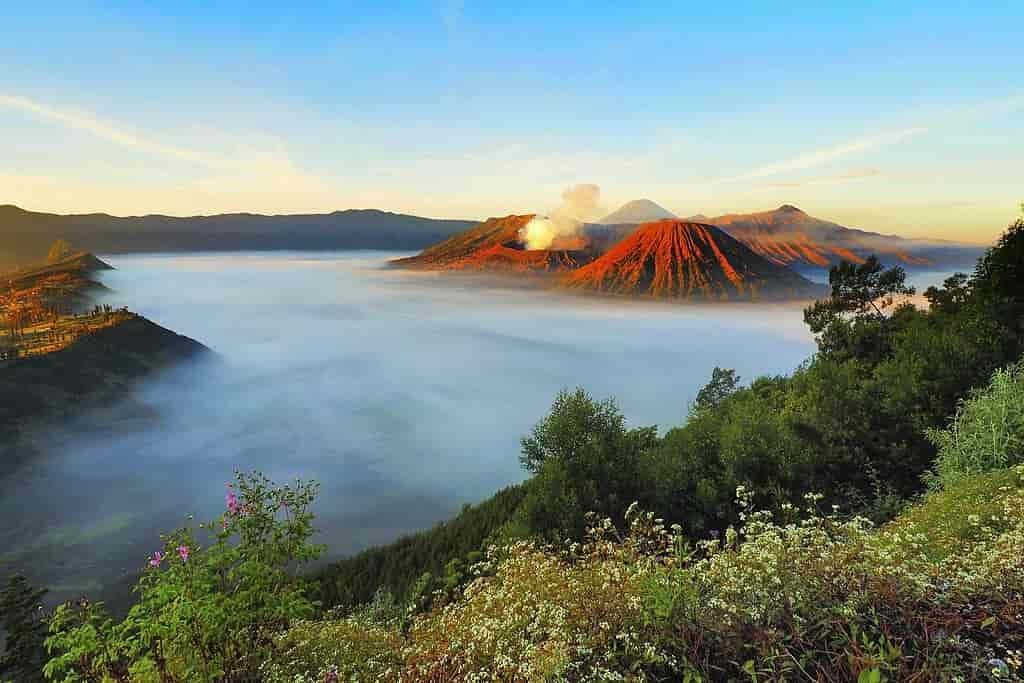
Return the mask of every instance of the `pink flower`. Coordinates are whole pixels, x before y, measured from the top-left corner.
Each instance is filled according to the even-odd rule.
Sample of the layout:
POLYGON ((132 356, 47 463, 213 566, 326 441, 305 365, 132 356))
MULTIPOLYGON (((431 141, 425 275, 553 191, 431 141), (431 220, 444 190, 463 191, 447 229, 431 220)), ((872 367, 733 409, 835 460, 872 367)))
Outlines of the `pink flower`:
POLYGON ((233 514, 238 514, 241 508, 236 495, 232 489, 233 488, 229 485, 225 496, 225 500, 228 511, 233 514))
POLYGON ((185 545, 181 545, 177 547, 177 551, 183 561, 187 563, 189 556, 189 547, 185 545))
POLYGON ((164 557, 163 553, 160 551, 155 551, 152 555, 149 561, 149 565, 153 567, 159 567, 164 557))

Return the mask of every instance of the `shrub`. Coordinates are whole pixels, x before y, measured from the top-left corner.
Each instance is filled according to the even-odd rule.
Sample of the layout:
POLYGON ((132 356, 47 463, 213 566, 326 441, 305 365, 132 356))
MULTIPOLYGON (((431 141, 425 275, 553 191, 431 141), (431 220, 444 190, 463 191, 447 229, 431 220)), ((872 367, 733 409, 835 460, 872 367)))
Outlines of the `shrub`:
POLYGON ((938 449, 935 472, 927 478, 932 489, 950 485, 967 476, 1009 467, 1024 461, 1024 361, 997 371, 986 388, 977 392, 964 402, 946 429, 928 431, 928 437, 938 449))
POLYGON ((295 575, 296 568, 318 556, 322 549, 309 543, 313 530, 309 507, 315 495, 315 484, 299 482, 294 486, 276 487, 260 474, 240 474, 226 494, 227 511, 215 522, 182 528, 164 538, 162 550, 154 552, 135 589, 138 599, 126 618, 117 624, 104 614, 102 606, 82 601, 57 608, 46 644, 52 655, 44 671, 51 680, 130 680, 149 674, 163 681, 253 681, 261 662, 268 657, 274 637, 295 620, 312 617, 315 607, 306 596, 306 583, 295 575))
POLYGON ((1024 590, 1024 466, 1018 470, 983 476, 929 499, 895 523, 876 531, 867 520, 817 512, 818 497, 810 496, 804 509, 784 505, 779 515, 751 510, 752 493, 740 488, 740 524, 719 538, 692 546, 650 514, 630 509, 628 535, 621 540, 611 519, 593 525, 584 543, 553 546, 524 541, 491 551, 462 595, 443 607, 411 617, 409 631, 356 618, 293 626, 269 670, 282 673, 276 680, 473 681, 720 681, 807 680, 830 681, 1019 680, 1022 673, 1024 590), (932 540, 929 522, 960 508, 949 507, 952 497, 980 495, 984 489, 1002 501, 1001 512, 985 533, 957 534, 957 552, 935 553, 933 547, 954 542, 944 529, 932 540))
POLYGON ((621 672, 670 669, 671 662, 654 642, 651 626, 644 620, 643 599, 646 578, 660 560, 659 554, 644 552, 650 544, 664 542, 664 528, 649 515, 626 514, 633 531, 626 543, 618 543, 614 525, 607 519, 592 529, 586 542, 557 548, 523 540, 504 549, 492 548, 487 560, 476 569, 483 575, 467 587, 461 599, 414 620, 403 655, 403 666, 380 680, 424 681, 464 681, 487 680, 518 681, 572 680, 577 681, 622 680, 621 672))
POLYGON ((744 524, 722 540, 702 543, 703 557, 679 567, 666 566, 652 582, 648 602, 651 613, 663 626, 663 636, 678 659, 705 680, 913 680, 988 679, 991 659, 1006 662, 1009 670, 1020 672, 1020 613, 1024 603, 1024 526, 1020 507, 1009 509, 1011 517, 999 530, 962 544, 960 553, 937 561, 928 554, 928 530, 913 524, 898 524, 876 532, 866 520, 819 514, 808 508, 800 520, 776 521, 768 513, 744 513, 744 524))
POLYGON ((945 560, 981 542, 988 542, 1011 529, 1024 508, 1024 465, 961 479, 942 490, 930 493, 924 500, 886 527, 886 531, 902 537, 914 537, 922 551, 935 561, 945 560))
POLYGON ((275 640, 275 656, 263 664, 261 672, 267 683, 320 683, 327 680, 344 681, 375 681, 398 664, 403 643, 400 633, 394 627, 356 618, 346 618, 333 621, 299 621, 275 640))

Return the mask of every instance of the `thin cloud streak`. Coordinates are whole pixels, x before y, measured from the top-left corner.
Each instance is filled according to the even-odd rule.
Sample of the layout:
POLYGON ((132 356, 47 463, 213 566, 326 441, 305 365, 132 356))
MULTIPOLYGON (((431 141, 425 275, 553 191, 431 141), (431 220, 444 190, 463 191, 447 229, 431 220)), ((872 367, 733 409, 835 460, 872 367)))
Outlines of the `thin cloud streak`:
POLYGON ((856 139, 842 144, 809 152, 789 159, 764 165, 742 174, 713 181, 708 184, 717 184, 732 183, 758 179, 795 171, 804 170, 844 158, 852 154, 894 144, 909 138, 926 133, 929 129, 925 127, 914 127, 856 139))
POLYGON ((880 170, 876 168, 865 168, 850 171, 845 173, 834 175, 801 179, 790 181, 777 182, 766 184, 764 188, 795 188, 809 186, 830 185, 877 176, 881 174, 880 170))
POLYGON ((102 120, 88 113, 70 110, 58 109, 21 96, 0 93, 0 106, 20 111, 42 119, 62 124, 70 128, 83 131, 123 146, 133 148, 166 158, 194 163, 211 168, 224 168, 230 166, 229 162, 211 157, 192 150, 162 143, 134 133, 112 122, 102 120))
POLYGON ((741 174, 709 181, 706 185, 727 184, 759 179, 776 175, 803 170, 829 163, 856 153, 893 145, 921 135, 950 124, 976 121, 996 115, 1011 113, 1024 107, 1024 95, 1016 94, 1008 97, 977 103, 963 108, 955 109, 931 121, 930 125, 905 128, 860 138, 834 146, 812 151, 784 160, 763 165, 741 174))

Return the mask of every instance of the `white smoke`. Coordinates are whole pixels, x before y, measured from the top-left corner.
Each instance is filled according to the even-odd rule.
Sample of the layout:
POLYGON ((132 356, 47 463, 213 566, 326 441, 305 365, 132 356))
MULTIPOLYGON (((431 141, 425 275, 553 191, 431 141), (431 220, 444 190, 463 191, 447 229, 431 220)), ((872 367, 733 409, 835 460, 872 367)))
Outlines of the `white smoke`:
POLYGON ((562 194, 562 204, 545 217, 538 216, 531 220, 520 232, 520 237, 528 249, 535 250, 549 249, 558 241, 577 237, 586 220, 595 216, 599 208, 600 187, 594 184, 580 184, 567 188, 562 194))

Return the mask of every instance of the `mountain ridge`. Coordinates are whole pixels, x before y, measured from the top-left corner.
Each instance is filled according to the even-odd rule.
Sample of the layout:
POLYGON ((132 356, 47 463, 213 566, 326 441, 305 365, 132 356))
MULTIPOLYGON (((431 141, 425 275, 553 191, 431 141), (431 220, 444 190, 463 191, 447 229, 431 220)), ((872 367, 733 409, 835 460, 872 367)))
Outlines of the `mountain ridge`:
POLYGON ((872 253, 888 257, 902 264, 912 266, 925 266, 934 265, 931 259, 913 254, 906 250, 912 246, 904 238, 861 230, 811 216, 794 205, 785 204, 773 210, 743 214, 727 214, 706 219, 707 223, 721 228, 759 254, 780 265, 790 266, 797 265, 820 267, 829 267, 843 260, 861 263, 872 253))
POLYGON ((408 250, 421 249, 477 224, 472 220, 435 219, 373 209, 349 209, 317 214, 287 214, 271 215, 240 213, 179 217, 156 214, 122 217, 101 213, 65 215, 30 211, 9 204, 0 206, 0 271, 33 262, 44 256, 54 240, 63 239, 96 253, 110 254, 148 252, 367 249, 408 250))

